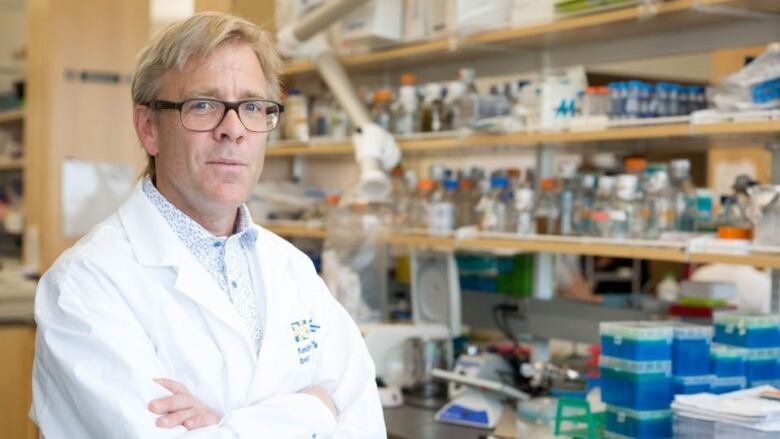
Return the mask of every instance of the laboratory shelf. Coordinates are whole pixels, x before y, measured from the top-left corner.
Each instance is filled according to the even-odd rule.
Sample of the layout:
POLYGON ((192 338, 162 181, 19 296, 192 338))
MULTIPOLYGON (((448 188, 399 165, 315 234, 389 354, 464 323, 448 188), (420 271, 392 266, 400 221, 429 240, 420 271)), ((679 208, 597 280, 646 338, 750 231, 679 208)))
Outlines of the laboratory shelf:
MULTIPOLYGON (((687 242, 670 242, 655 240, 624 240, 608 238, 557 236, 541 235, 521 236, 510 234, 480 234, 476 236, 435 236, 422 233, 401 233, 389 232, 382 235, 387 243, 395 245, 406 245, 421 248, 432 248, 442 250, 457 250, 480 251, 503 254, 510 254, 520 252, 537 252, 560 253, 664 261, 681 263, 692 262, 697 263, 724 262, 740 265, 749 265, 765 268, 780 268, 780 248, 771 253, 766 247, 756 251, 748 247, 740 254, 730 254, 687 251, 687 242)), ((273 232, 286 237, 324 238, 326 234, 324 230, 284 223, 283 225, 269 224, 263 226, 273 232)))
MULTIPOLYGON (((653 124, 619 127, 596 130, 579 130, 557 131, 525 132, 494 134, 453 132, 432 134, 426 133, 397 139, 402 153, 430 152, 460 150, 476 150, 500 146, 521 147, 532 147, 539 144, 558 144, 669 138, 728 135, 744 135, 773 136, 780 132, 780 120, 760 120, 756 121, 725 121, 713 123, 687 123, 653 124)), ((350 154, 354 151, 350 141, 318 141, 305 143, 300 142, 283 141, 270 145, 265 155, 272 157, 307 155, 327 155, 350 154)))
MULTIPOLYGON (((776 2, 769 0, 670 0, 650 8, 639 5, 585 15, 573 16, 535 25, 486 31, 474 34, 455 40, 448 35, 435 39, 397 45, 364 53, 340 56, 341 63, 349 70, 378 70, 390 67, 400 68, 428 63, 472 59, 476 56, 491 54, 505 54, 508 49, 541 49, 625 38, 634 36, 667 32, 677 32, 681 29, 722 23, 735 20, 739 15, 729 12, 736 8, 748 11, 775 13, 780 11, 776 2)), ((303 59, 292 59, 285 62, 281 73, 288 76, 314 72, 316 68, 311 61, 303 59)))
POLYGON ((0 123, 6 123, 23 121, 25 116, 24 110, 20 109, 16 110, 12 110, 0 111, 0 123))

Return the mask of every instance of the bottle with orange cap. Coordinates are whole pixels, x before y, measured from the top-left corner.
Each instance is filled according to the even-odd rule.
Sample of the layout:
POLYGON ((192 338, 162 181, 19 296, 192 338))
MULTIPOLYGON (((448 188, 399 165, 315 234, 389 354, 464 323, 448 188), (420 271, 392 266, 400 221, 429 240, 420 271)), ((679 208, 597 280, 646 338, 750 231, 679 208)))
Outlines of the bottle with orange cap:
POLYGON ((545 178, 540 181, 540 191, 536 199, 536 203, 534 210, 535 229, 537 234, 560 234, 560 203, 556 178, 545 178))
POLYGON ((412 205, 411 220, 412 228, 427 230, 428 226, 430 202, 431 203, 433 194, 436 188, 436 183, 434 179, 424 178, 418 181, 417 188, 412 205))
POLYGON ((391 107, 392 99, 392 92, 388 89, 377 89, 373 95, 372 106, 370 114, 371 117, 374 122, 385 130, 390 131, 393 127, 391 107))
POLYGON ((393 119, 395 122, 393 129, 394 133, 400 135, 409 135, 420 131, 419 97, 417 89, 417 79, 415 75, 410 73, 403 73, 400 79, 401 86, 399 88, 397 100, 393 103, 393 119))
POLYGON ((721 197, 721 209, 716 219, 717 229, 717 237, 721 239, 727 239, 748 240, 752 239, 753 231, 753 227, 743 209, 735 196, 727 196, 725 195, 721 197))

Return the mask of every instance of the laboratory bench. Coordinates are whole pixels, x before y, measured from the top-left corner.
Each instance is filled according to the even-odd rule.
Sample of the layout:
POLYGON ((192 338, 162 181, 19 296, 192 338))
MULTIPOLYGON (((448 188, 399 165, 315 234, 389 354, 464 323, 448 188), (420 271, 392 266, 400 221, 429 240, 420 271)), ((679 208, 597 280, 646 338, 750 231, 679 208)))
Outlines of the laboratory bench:
MULTIPOLYGON (((385 422, 389 439, 474 439, 496 437, 514 439, 516 436, 515 418, 513 407, 505 406, 505 414, 494 432, 488 430, 442 423, 435 421, 434 416, 437 410, 412 406, 407 404, 397 408, 388 408, 384 409, 385 422)), ((526 439, 551 439, 556 437, 551 429, 543 426, 531 425, 526 423, 526 429, 522 437, 526 439)))

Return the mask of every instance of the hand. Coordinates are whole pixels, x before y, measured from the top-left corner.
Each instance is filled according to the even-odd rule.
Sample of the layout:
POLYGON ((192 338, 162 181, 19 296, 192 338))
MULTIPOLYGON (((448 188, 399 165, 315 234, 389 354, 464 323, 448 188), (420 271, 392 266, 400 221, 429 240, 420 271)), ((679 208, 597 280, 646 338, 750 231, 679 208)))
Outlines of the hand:
POLYGON ((319 398, 332 413, 335 416, 337 416, 337 411, 335 406, 330 395, 327 390, 320 386, 311 386, 300 391, 299 393, 303 393, 311 395, 319 398))
POLYGON ((181 425, 190 430, 217 424, 220 419, 211 409, 193 397, 184 385, 169 379, 160 378, 153 381, 170 391, 173 395, 154 400, 149 403, 149 411, 161 415, 156 422, 156 426, 164 428, 173 428, 181 425))

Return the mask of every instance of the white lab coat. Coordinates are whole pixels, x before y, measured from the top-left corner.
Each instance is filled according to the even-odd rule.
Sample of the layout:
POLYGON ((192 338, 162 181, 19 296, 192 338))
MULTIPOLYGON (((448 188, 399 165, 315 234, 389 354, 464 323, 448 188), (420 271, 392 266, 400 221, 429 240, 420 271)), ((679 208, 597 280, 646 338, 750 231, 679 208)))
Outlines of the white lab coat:
POLYGON ((265 293, 260 308, 265 314, 264 337, 260 353, 256 358, 246 327, 222 290, 178 238, 138 185, 120 211, 99 225, 63 255, 41 279, 36 295, 35 316, 38 327, 33 377, 33 403, 30 414, 46 438, 326 438, 386 438, 383 415, 376 388, 374 366, 356 325, 332 296, 306 256, 284 240, 257 225, 256 253, 265 293), (220 425, 188 431, 182 427, 164 429, 155 427, 156 415, 148 410, 149 401, 171 394, 152 380, 161 376, 182 382, 194 396, 221 415, 220 425), (335 418, 318 398, 297 392, 311 385, 321 385, 328 390, 339 413, 335 418))

